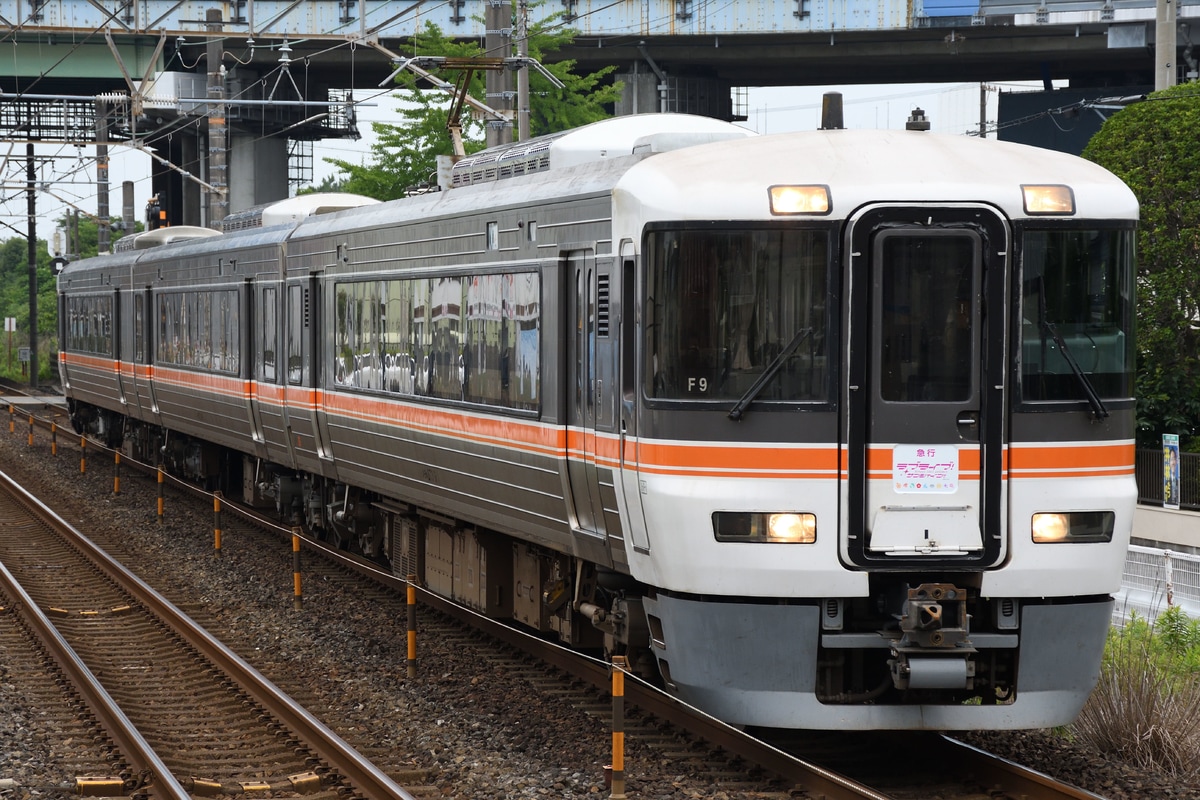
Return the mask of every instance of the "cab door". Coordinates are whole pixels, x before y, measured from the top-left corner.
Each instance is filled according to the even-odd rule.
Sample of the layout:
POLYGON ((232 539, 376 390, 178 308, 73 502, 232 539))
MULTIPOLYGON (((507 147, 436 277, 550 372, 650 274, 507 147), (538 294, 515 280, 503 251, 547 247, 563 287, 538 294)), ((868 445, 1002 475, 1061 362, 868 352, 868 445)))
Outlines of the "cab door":
POLYGON ((915 208, 872 208, 852 220, 849 230, 849 357, 846 436, 847 524, 843 551, 855 564, 909 568, 933 561, 993 564, 1003 555, 1006 342, 1005 303, 1008 233, 1005 221, 986 208, 927 209, 915 208))

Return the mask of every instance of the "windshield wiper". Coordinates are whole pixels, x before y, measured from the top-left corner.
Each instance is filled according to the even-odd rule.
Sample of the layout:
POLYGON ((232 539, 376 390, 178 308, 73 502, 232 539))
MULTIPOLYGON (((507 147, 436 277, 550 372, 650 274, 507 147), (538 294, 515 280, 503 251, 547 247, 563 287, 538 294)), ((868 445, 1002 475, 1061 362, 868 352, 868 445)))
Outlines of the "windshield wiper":
POLYGON ((801 328, 788 344, 767 366, 755 382, 738 401, 728 414, 729 419, 736 421, 740 420, 745 410, 780 369, 788 357, 792 355, 799 345, 813 333, 813 327, 801 328))
POLYGON ((1047 306, 1045 292, 1044 279, 1040 276, 1035 279, 1037 287, 1039 324, 1042 330, 1048 333, 1059 348, 1063 357, 1067 362, 1080 385, 1096 419, 1106 418, 1109 414, 1091 382, 1077 362, 1068 346, 1054 324, 1048 321, 1047 306))
POLYGON ((1080 384, 1093 413, 1097 419, 1102 419, 1110 415, 1097 393, 1092 383, 1077 362, 1068 346, 1053 324, 1043 319, 1041 323, 1043 329, 1049 333, 1080 384))

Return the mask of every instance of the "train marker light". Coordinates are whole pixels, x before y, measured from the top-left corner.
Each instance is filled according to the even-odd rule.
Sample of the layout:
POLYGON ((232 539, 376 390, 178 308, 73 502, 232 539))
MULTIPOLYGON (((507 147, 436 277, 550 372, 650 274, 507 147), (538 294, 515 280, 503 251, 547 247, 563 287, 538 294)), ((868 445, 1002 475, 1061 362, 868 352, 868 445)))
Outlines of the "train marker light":
POLYGON ((1069 186, 1061 185, 1034 185, 1022 184, 1021 188, 1023 193, 1025 212, 1030 215, 1075 215, 1075 206, 1073 192, 1069 186))
POLYGON ((829 187, 824 185, 777 185, 769 187, 771 213, 775 215, 825 215, 831 212, 831 203, 829 187))
POLYGON ((1057 513, 1034 513, 1031 528, 1033 541, 1037 543, 1104 543, 1111 542, 1115 526, 1115 513, 1111 511, 1078 511, 1057 513))
POLYGON ((784 513, 769 515, 767 525, 769 533, 767 539, 774 542, 814 543, 816 539, 816 525, 815 514, 802 514, 784 513))
POLYGON ((774 513, 754 512, 715 512, 713 516, 714 533, 717 540, 724 542, 759 542, 813 544, 816 540, 816 514, 785 512, 774 513))

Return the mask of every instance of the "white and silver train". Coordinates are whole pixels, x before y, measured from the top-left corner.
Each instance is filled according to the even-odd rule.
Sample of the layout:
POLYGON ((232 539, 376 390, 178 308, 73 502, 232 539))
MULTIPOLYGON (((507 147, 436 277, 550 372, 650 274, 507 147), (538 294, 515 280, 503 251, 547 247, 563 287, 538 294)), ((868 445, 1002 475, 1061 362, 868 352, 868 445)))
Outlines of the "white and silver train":
POLYGON ((61 375, 76 425, 139 457, 264 507, 485 614, 516 620, 575 645, 624 654, 680 697, 735 725, 821 729, 990 729, 1051 727, 1074 719, 1096 681, 1135 503, 1133 349, 1136 198, 1108 171, 1076 157, 1023 146, 916 131, 831 130, 763 136, 712 119, 660 114, 618 118, 462 159, 443 190, 382 204, 319 196, 264 211, 261 226, 226 233, 170 228, 139 235, 130 249, 69 265, 60 277, 61 375))

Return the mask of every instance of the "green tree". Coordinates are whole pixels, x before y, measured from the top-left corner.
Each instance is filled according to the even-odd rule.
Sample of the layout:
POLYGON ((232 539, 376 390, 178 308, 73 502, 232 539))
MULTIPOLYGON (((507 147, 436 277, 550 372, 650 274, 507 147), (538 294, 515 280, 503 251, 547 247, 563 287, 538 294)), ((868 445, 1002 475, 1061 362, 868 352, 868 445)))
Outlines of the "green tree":
MULTIPOLYGON (((401 197, 415 187, 435 181, 437 155, 450 155, 454 150, 447 124, 450 95, 437 89, 419 89, 416 75, 406 70, 397 75, 397 83, 404 89, 395 96, 402 101, 401 124, 371 123, 378 137, 365 161, 358 164, 339 159, 325 159, 345 174, 337 182, 341 190, 385 200, 401 197)), ((536 70, 530 70, 530 128, 533 136, 554 132, 607 118, 607 107, 618 99, 621 87, 606 80, 615 67, 608 67, 586 75, 575 75, 573 60, 563 60, 545 66, 565 86, 560 90, 536 70)), ((445 36, 437 26, 429 22, 413 43, 415 55, 463 58, 483 56, 484 50, 477 42, 459 42, 445 36)), ((541 62, 543 57, 564 47, 575 34, 549 19, 529 29, 529 55, 541 62)), ((462 118, 464 151, 469 154, 484 148, 484 125, 465 111, 462 118)), ((470 96, 485 102, 484 73, 474 72, 468 88, 470 96)), ((450 84, 456 82, 456 74, 438 75, 450 84)))
POLYGON ((1110 170, 1129 184, 1140 202, 1141 214, 1138 241, 1138 271, 1137 346, 1139 361, 1137 379, 1139 443, 1158 447, 1163 433, 1177 433, 1186 441, 1200 432, 1200 192, 1200 84, 1191 83, 1153 93, 1143 102, 1132 105, 1109 118, 1082 154, 1110 170))

